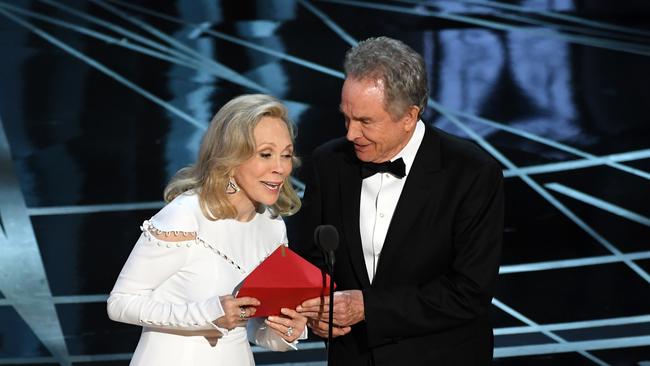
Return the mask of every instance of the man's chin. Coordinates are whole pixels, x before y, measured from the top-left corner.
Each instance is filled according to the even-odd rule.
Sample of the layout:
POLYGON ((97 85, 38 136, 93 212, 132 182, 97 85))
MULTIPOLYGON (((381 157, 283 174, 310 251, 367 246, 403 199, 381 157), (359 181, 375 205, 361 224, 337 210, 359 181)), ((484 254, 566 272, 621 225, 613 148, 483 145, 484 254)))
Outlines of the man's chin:
POLYGON ((358 159, 359 160, 363 162, 372 162, 373 160, 373 158, 367 155, 361 154, 356 154, 356 155, 358 159))
POLYGON ((367 162, 371 162, 373 161, 375 157, 374 155, 364 151, 359 151, 355 146, 355 154, 360 161, 367 162))

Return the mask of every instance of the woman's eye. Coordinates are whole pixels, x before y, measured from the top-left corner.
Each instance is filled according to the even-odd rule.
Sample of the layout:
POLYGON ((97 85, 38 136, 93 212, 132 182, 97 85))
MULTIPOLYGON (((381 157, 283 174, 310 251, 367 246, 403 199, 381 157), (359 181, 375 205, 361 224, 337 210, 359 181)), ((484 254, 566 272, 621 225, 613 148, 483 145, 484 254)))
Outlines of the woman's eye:
POLYGON ((260 153, 260 155, 261 157, 266 159, 271 157, 271 153, 260 153))
POLYGON ((291 159, 293 156, 293 154, 283 154, 282 157, 286 159, 291 159))

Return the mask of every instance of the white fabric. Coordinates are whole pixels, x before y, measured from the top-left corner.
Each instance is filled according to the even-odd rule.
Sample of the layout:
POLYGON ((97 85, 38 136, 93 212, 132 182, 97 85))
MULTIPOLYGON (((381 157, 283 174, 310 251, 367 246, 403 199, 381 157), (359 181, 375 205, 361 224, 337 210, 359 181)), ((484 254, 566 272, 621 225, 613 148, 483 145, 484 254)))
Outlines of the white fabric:
POLYGON ((260 263, 281 244, 287 245, 286 228, 281 218, 272 219, 268 211, 257 215, 248 223, 230 219, 211 221, 204 217, 200 209, 197 194, 184 194, 174 200, 143 225, 143 231, 122 270, 108 300, 108 315, 113 320, 143 326, 143 332, 130 365, 178 366, 183 365, 254 365, 249 341, 269 349, 281 351, 296 349, 295 344, 288 343, 264 324, 262 317, 249 320, 247 328, 239 327, 230 331, 218 327, 212 322, 224 314, 219 297, 233 293, 240 282, 260 263), (169 234, 170 241, 161 240, 153 236, 150 232, 169 234), (173 241, 174 235, 189 235, 197 239, 173 241))
POLYGON ((421 119, 417 124, 414 132, 406 146, 389 161, 393 161, 402 158, 404 162, 406 175, 400 179, 388 173, 377 173, 363 180, 360 201, 360 214, 359 221, 361 238, 365 262, 369 280, 372 283, 380 256, 393 214, 414 160, 424 135, 425 127, 421 119))

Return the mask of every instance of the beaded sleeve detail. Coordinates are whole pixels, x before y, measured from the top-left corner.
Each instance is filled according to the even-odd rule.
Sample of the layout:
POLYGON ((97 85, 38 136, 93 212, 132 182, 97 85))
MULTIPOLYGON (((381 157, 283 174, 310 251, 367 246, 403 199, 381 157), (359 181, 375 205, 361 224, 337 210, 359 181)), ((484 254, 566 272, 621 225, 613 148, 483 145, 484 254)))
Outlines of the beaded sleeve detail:
POLYGON ((147 236, 152 236, 157 239, 167 242, 178 242, 194 240, 196 239, 196 232, 190 231, 191 232, 183 231, 165 231, 157 229, 152 223, 148 221, 144 221, 143 225, 140 228, 143 233, 147 236))
POLYGON ((149 242, 154 242, 159 246, 165 246, 169 248, 176 246, 177 247, 185 246, 190 247, 194 245, 199 245, 208 248, 221 257, 232 266, 243 274, 248 273, 242 266, 234 261, 226 254, 219 250, 213 245, 199 237, 195 232, 173 231, 161 231, 156 228, 147 220, 145 220, 140 228, 143 234, 149 242), (166 241, 160 237, 170 237, 171 239, 186 238, 185 240, 174 240, 166 241))

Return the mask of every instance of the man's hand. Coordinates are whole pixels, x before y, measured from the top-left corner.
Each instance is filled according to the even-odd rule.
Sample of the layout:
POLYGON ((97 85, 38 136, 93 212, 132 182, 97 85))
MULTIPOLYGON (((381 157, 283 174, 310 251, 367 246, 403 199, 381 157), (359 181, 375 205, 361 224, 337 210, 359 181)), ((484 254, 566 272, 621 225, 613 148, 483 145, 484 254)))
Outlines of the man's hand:
MULTIPOLYGON (((326 338, 328 337, 329 326, 328 322, 310 318, 307 323, 308 327, 311 328, 313 333, 321 337, 326 338)), ((342 327, 334 326, 332 330, 332 336, 333 338, 344 335, 350 332, 351 328, 350 326, 342 327)))
MULTIPOLYGON (((361 290, 347 290, 334 292, 334 312, 333 319, 334 325, 343 329, 360 322, 365 319, 363 296, 361 290)), ((313 330, 315 324, 318 329, 323 329, 323 323, 329 322, 329 297, 308 299, 296 308, 303 315, 313 320, 308 323, 313 330), (312 321, 318 321, 316 324, 312 321)), ((340 335, 347 333, 348 331, 340 335)))

